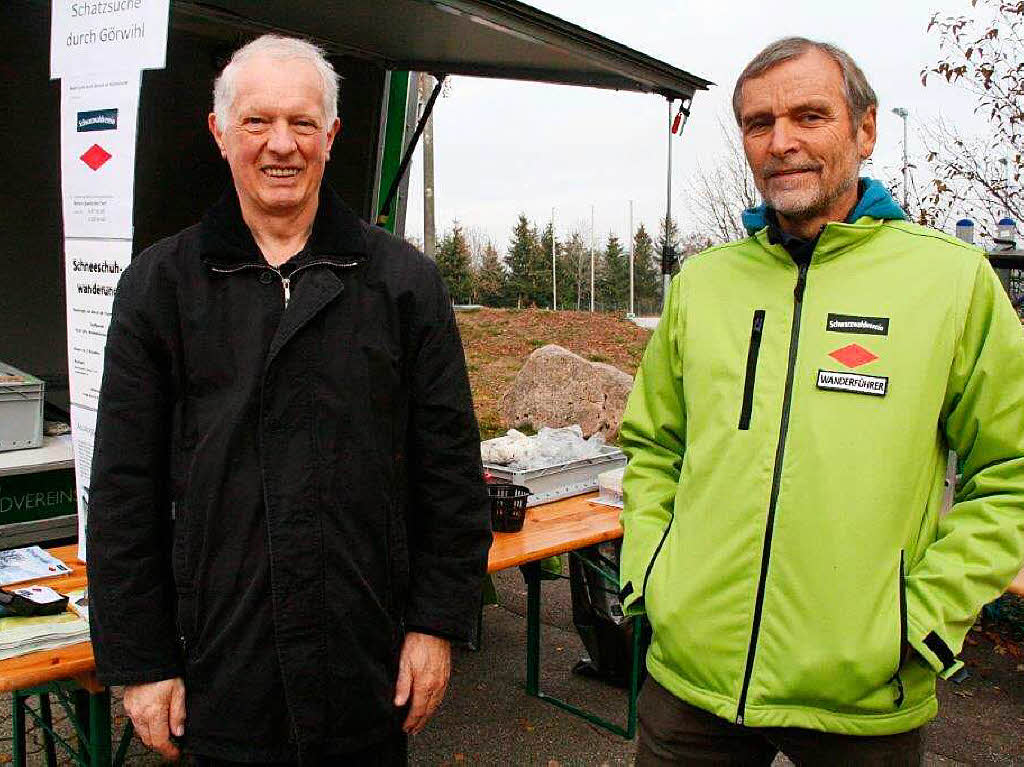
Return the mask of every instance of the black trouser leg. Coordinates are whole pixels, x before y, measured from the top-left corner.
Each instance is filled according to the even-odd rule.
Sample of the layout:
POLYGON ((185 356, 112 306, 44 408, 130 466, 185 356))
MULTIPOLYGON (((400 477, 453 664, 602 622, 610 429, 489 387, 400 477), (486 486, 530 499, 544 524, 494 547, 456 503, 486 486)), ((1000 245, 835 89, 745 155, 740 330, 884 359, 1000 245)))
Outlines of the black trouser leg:
POLYGON ((882 736, 863 736, 845 735, 798 728, 757 728, 740 726, 690 705, 677 698, 649 676, 640 695, 639 708, 640 725, 636 767, 665 767, 669 765, 730 765, 756 767, 770 764, 780 750, 799 767, 920 767, 922 756, 922 733, 920 728, 904 733, 882 736))
POLYGON ((755 731, 735 724, 683 702, 648 675, 639 698, 639 742, 635 767, 667 767, 671 765, 728 765, 734 767, 766 767, 771 764, 777 753, 777 748, 755 731))

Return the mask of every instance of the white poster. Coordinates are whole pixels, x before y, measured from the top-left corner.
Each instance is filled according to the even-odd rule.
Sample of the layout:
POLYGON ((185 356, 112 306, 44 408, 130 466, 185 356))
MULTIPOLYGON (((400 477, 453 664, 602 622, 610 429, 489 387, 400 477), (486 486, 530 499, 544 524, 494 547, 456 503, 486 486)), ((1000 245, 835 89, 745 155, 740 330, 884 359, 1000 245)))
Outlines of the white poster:
POLYGON ((169 0, 52 0, 50 61, 52 79, 104 72, 121 72, 146 69, 160 69, 165 67, 169 9, 169 0))
POLYGON ((62 188, 64 229, 65 237, 132 238, 132 222, 137 116, 140 91, 140 72, 134 71, 88 77, 69 77, 62 80, 61 118, 62 188))
POLYGON ((76 470, 76 490, 78 529, 78 557, 82 562, 86 561, 86 539, 91 469, 96 422, 96 410, 72 404, 70 408, 73 446, 76 470))
POLYGON ((109 326, 114 293, 122 272, 130 264, 132 242, 120 240, 65 240, 65 265, 67 305, 68 351, 70 403, 95 410, 97 408, 107 330, 109 326))

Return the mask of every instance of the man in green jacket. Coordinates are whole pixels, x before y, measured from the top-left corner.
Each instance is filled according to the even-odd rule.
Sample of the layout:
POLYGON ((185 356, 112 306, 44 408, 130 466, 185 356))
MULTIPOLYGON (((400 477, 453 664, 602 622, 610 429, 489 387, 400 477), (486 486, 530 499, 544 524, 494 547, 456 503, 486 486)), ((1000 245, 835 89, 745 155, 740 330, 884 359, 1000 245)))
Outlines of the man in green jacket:
POLYGON ((737 82, 733 103, 749 165, 766 205, 743 214, 749 237, 688 258, 671 285, 661 321, 647 348, 623 422, 621 439, 627 453, 621 584, 627 614, 647 613, 654 632, 646 662, 651 676, 641 697, 638 764, 769 764, 780 749, 798 764, 919 764, 921 755, 920 727, 936 715, 935 676, 951 677, 963 666, 955 657, 981 606, 1002 592, 1024 559, 1024 332, 998 280, 980 251, 933 230, 911 225, 881 184, 857 176, 875 146, 877 98, 853 59, 836 47, 793 37, 771 44, 749 64, 737 82), (946 456, 955 450, 963 473, 951 512, 942 514, 946 456))

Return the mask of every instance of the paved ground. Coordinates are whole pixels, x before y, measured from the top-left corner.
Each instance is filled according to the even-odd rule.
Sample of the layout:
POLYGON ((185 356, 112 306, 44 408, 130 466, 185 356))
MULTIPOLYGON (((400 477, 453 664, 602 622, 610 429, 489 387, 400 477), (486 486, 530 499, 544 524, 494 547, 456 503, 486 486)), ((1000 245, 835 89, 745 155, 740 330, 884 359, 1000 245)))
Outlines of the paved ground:
MULTIPOLYGON (((480 653, 457 650, 451 692, 435 722, 411 744, 411 759, 414 765, 537 765, 547 767, 566 765, 631 765, 634 745, 523 694, 525 639, 525 588, 517 570, 500 573, 497 584, 503 605, 486 609, 484 647, 480 653)), ((1021 645, 985 622, 970 637, 963 656, 972 670, 971 679, 961 685, 943 684, 940 689, 942 714, 927 730, 928 767, 956 765, 1024 765, 1024 656, 1021 645)), ((623 692, 569 674, 582 648, 571 625, 567 583, 561 582, 545 583, 542 689, 570 700, 582 702, 610 717, 621 718, 626 708, 623 692)), ((0 708, 0 762, 9 761, 10 710, 6 700, 0 708)), ((129 761, 130 765, 155 765, 161 762, 134 743, 129 761)), ((42 765, 41 744, 35 741, 29 765, 42 765)), ((120 708, 114 711, 118 730, 124 723, 120 708)), ((789 764, 780 758, 776 765, 789 764)))

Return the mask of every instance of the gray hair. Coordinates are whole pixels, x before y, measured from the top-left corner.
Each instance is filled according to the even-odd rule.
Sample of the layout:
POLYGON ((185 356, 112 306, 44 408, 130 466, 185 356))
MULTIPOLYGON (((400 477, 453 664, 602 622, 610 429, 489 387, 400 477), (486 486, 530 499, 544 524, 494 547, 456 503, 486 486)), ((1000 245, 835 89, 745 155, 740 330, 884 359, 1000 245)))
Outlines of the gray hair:
POLYGON ((261 55, 277 60, 301 60, 313 65, 322 80, 323 108, 326 119, 326 129, 336 120, 339 85, 339 77, 323 49, 307 41, 275 34, 266 34, 237 49, 214 82, 213 95, 213 109, 219 129, 223 130, 228 125, 228 114, 235 97, 235 82, 238 71, 243 64, 261 55))
POLYGON ((841 69, 846 100, 853 126, 857 126, 868 109, 878 105, 877 96, 862 71, 850 55, 837 46, 827 43, 814 41, 801 37, 786 37, 778 40, 768 45, 750 61, 738 78, 733 93, 732 104, 736 122, 740 124, 741 93, 743 84, 748 80, 759 76, 778 65, 801 56, 813 49, 819 50, 833 60, 841 69))

